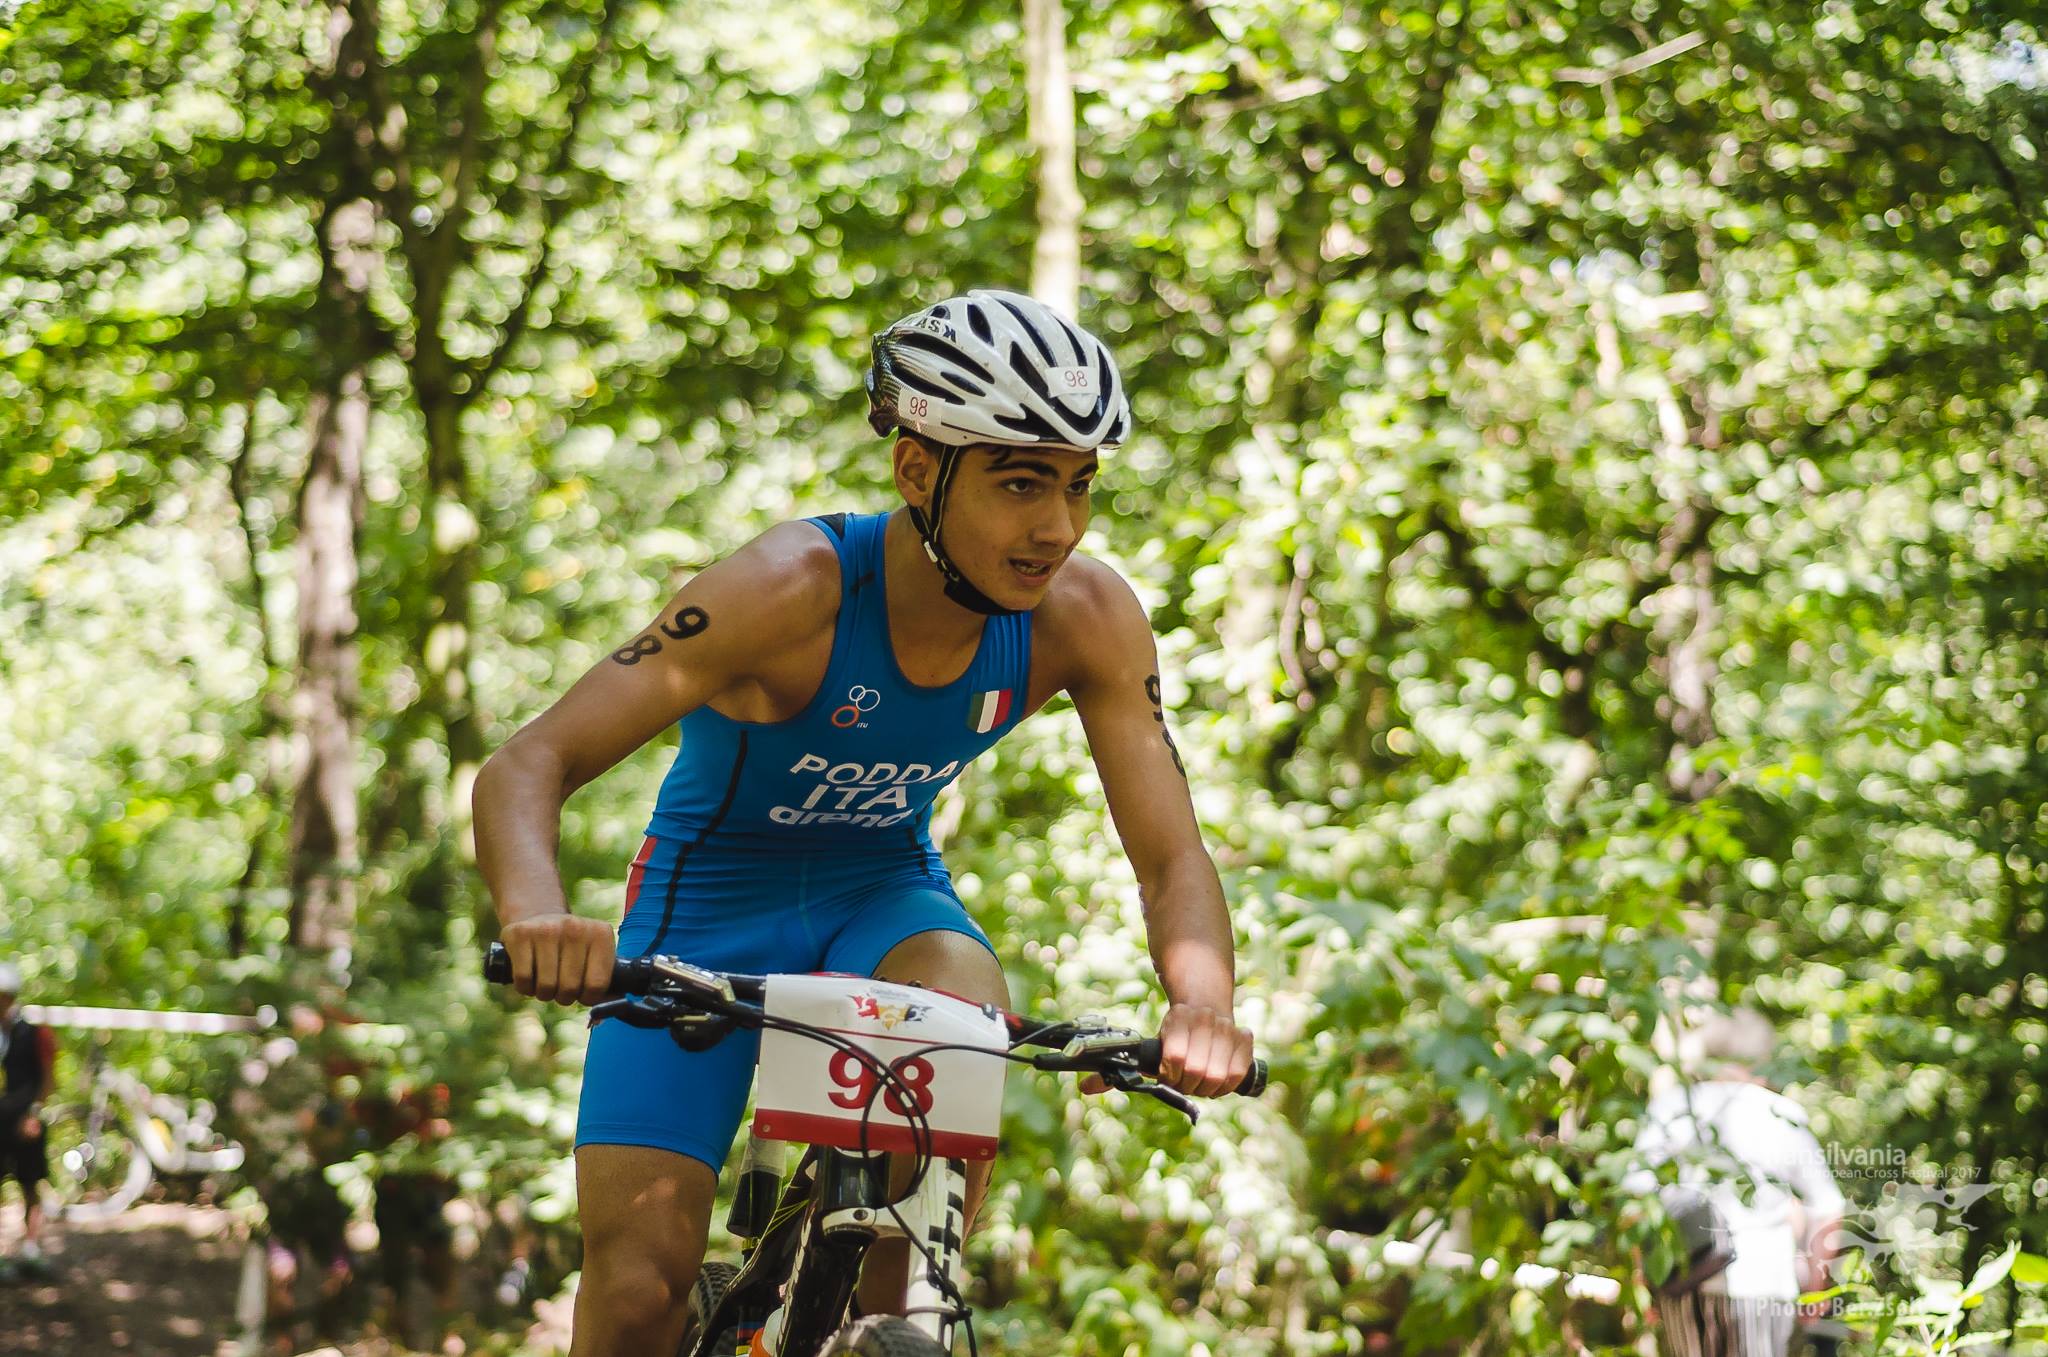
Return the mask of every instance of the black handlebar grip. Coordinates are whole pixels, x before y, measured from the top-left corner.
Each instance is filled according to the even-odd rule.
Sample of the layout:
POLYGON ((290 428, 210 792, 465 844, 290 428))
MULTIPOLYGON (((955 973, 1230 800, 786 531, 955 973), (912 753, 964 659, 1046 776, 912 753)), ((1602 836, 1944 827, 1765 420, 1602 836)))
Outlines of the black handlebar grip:
MULTIPOLYGON (((616 959, 610 991, 613 995, 644 993, 654 976, 649 963, 643 958, 616 959)), ((492 984, 507 985, 513 982, 512 967, 508 953, 501 942, 489 943, 484 955, 483 972, 485 979, 492 984)))
MULTIPOLYGON (((1264 1092, 1268 1084, 1268 1068, 1265 1060, 1255 1057, 1250 1068, 1234 1092, 1242 1096, 1257 1097, 1264 1092)), ((1162 1048, 1159 1039, 1153 1038, 1141 1042, 1136 1053, 1141 1070, 1154 1077, 1158 1074, 1162 1048)))

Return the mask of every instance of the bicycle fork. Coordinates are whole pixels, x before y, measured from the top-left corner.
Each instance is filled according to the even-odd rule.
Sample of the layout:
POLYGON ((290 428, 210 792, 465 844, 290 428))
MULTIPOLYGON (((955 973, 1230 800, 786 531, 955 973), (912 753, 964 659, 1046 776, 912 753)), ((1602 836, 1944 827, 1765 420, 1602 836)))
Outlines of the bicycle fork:
POLYGON ((785 1305, 770 1317, 755 1343, 755 1357, 816 1357, 843 1321, 867 1250, 880 1239, 908 1239, 911 1243, 904 1315, 913 1325, 950 1351, 964 1276, 966 1165, 959 1159, 933 1159, 916 1191, 889 1210, 886 1154, 820 1149, 813 1224, 800 1238, 785 1305))

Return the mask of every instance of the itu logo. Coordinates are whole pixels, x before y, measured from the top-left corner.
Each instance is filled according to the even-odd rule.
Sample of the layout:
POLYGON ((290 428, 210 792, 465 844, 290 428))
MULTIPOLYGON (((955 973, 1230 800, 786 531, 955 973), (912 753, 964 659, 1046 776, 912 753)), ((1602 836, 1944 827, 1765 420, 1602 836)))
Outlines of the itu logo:
POLYGON ((830 719, 834 726, 841 729, 858 726, 865 729, 865 722, 860 718, 876 709, 881 696, 877 690, 861 685, 855 685, 849 690, 847 702, 832 713, 830 719))

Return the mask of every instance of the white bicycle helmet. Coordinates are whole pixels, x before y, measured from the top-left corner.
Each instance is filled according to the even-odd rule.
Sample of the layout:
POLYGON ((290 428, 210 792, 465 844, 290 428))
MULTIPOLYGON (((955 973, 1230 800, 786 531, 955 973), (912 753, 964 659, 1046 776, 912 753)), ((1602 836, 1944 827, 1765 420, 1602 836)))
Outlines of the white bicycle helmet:
POLYGON ((927 555, 944 577, 947 596, 972 611, 990 615, 1012 614, 969 582, 939 544, 939 523, 963 449, 971 445, 1042 446, 1089 452, 1117 445, 1127 437, 1132 419, 1116 364, 1103 342, 1028 295, 998 290, 974 290, 899 320, 874 337, 872 366, 865 380, 871 426, 880 434, 899 429, 938 446, 938 472, 928 507, 908 506, 927 555))
POLYGON ((995 290, 974 290, 895 322, 874 338, 874 363, 866 379, 871 425, 881 434, 900 427, 947 446, 989 443, 1012 446, 1049 445, 1087 451, 1120 444, 1130 432, 1130 413, 1115 362, 1103 342, 1028 295, 995 290))

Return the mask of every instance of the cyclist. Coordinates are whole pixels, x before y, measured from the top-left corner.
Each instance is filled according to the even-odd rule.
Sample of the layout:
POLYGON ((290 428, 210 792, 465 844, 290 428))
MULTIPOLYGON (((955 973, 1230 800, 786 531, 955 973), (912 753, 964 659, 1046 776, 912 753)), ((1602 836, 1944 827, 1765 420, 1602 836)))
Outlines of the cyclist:
MULTIPOLYGON (((901 319, 874 337, 869 423, 892 438, 893 471, 904 506, 879 515, 838 514, 776 526, 692 579, 651 622, 496 752, 474 787, 478 853, 521 993, 588 1004, 603 996, 615 954, 675 953, 704 966, 752 973, 827 970, 930 985, 978 1002, 1011 1003, 991 944, 957 899, 927 830, 934 798, 961 768, 1059 692, 1072 697, 1143 895, 1150 951, 1170 1003, 1161 1029, 1163 1082, 1200 1097, 1232 1090, 1251 1063, 1251 1037, 1233 1019, 1233 942, 1225 902, 1164 717, 1151 625, 1130 587, 1109 567, 1078 553, 1099 453, 1125 438, 1131 416, 1112 355, 1097 338, 1025 295, 975 290, 901 319), (627 911, 620 932, 567 911, 555 858, 561 808, 571 793, 679 720, 682 741, 627 879, 627 911)), ((717 1178, 743 1113, 758 1043, 736 1036, 699 1055, 683 1052, 665 1034, 605 1021, 591 1034, 577 1136, 577 1177, 586 1262, 575 1314, 574 1357, 673 1350, 702 1254, 717 1178)), ((865 1313, 900 1311, 908 1249, 893 1240, 872 1249, 855 1301, 865 1313)), ((970 1181, 969 1220, 989 1175, 979 1164, 970 1181)))
POLYGON ((23 1193, 24 1223, 18 1262, 0 1259, 0 1270, 11 1271, 16 1267, 35 1276, 48 1272, 40 1241, 43 1212, 39 1196, 40 1185, 48 1176, 46 1137, 41 1117, 41 1104, 51 1091, 55 1048, 48 1029, 31 1022, 18 1011, 16 1003, 21 987, 21 972, 12 962, 0 961, 0 1069, 4 1069, 4 1083, 0 1083, 0 1183, 12 1176, 23 1193))

